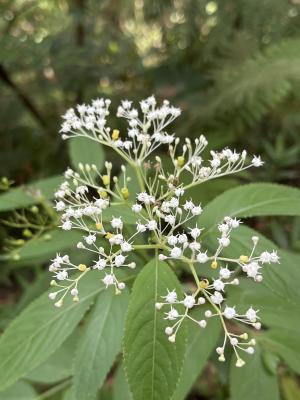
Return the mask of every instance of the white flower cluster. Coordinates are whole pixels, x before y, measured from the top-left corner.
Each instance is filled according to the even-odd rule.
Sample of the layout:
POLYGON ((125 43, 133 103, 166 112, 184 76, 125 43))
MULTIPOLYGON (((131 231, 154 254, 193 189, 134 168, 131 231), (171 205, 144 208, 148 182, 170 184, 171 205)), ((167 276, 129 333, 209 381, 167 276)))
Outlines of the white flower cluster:
POLYGON ((279 259, 275 250, 256 255, 257 237, 252 237, 253 247, 250 255, 239 255, 235 258, 225 258, 221 252, 231 244, 231 232, 239 227, 241 221, 228 216, 219 224, 215 250, 206 249, 202 231, 206 228, 197 226, 197 218, 203 211, 201 206, 185 195, 187 190, 207 180, 241 171, 251 167, 260 167, 263 163, 259 157, 253 156, 249 161, 245 150, 240 153, 226 148, 219 152, 211 150, 210 159, 204 161, 201 155, 208 143, 202 135, 192 143, 188 138, 180 148, 180 139, 166 132, 165 128, 180 115, 180 110, 172 106, 165 100, 161 106, 157 106, 156 99, 152 96, 140 102, 140 111, 134 108, 131 102, 126 100, 118 107, 117 116, 128 120, 128 129, 125 135, 106 126, 110 100, 96 99, 89 105, 80 105, 66 112, 61 130, 64 138, 83 136, 113 148, 133 170, 136 176, 128 176, 126 165, 121 167, 121 177, 112 176, 112 163, 106 162, 102 172, 95 165, 79 164, 79 173, 69 168, 65 173, 66 181, 62 183, 55 195, 56 199, 55 209, 61 213, 61 229, 66 230, 77 229, 83 232, 82 240, 77 244, 77 248, 92 253, 95 261, 89 266, 71 263, 68 255, 57 255, 48 268, 54 277, 50 284, 56 289, 49 296, 59 308, 69 293, 75 301, 79 301, 78 283, 86 273, 95 270, 102 271, 102 281, 106 287, 113 286, 118 294, 125 288, 125 282, 119 281, 117 270, 124 267, 135 268, 136 264, 131 260, 134 251, 154 249, 159 260, 177 265, 178 261, 188 268, 195 281, 195 290, 181 298, 175 290, 168 291, 162 302, 156 303, 156 308, 168 307, 164 318, 171 322, 166 331, 170 342, 175 342, 177 333, 184 319, 191 319, 204 329, 211 317, 219 317, 225 332, 223 346, 216 348, 220 361, 225 361, 224 352, 227 342, 231 345, 237 357, 237 366, 242 366, 244 362, 240 356, 240 350, 253 354, 255 341, 248 339, 248 333, 235 334, 229 332, 226 321, 235 320, 260 330, 261 325, 256 311, 251 307, 243 313, 236 311, 236 307, 226 301, 226 287, 239 284, 238 274, 242 274, 260 283, 263 278, 261 271, 264 264, 278 263, 279 259), (161 145, 167 145, 172 162, 171 171, 165 169, 161 157, 157 156, 152 160, 147 157, 161 145), (133 231, 127 227, 121 215, 113 211, 115 206, 121 206, 135 216, 136 227, 133 231), (218 278, 211 280, 201 278, 207 265, 218 271, 218 278), (204 307, 203 319, 197 321, 189 312, 199 306, 204 307), (129 193, 128 183, 135 178, 140 186, 140 193, 129 193), (190 181, 184 184, 181 175, 184 171, 190 175, 190 181))

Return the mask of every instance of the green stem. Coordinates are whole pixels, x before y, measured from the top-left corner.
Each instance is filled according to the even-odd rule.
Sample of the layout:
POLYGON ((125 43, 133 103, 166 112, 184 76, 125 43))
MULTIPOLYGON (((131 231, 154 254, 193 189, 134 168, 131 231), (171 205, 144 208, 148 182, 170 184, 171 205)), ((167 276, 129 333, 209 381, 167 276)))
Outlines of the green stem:
POLYGON ((164 247, 160 244, 153 244, 149 245, 133 245, 133 249, 135 250, 146 249, 163 249, 164 247))

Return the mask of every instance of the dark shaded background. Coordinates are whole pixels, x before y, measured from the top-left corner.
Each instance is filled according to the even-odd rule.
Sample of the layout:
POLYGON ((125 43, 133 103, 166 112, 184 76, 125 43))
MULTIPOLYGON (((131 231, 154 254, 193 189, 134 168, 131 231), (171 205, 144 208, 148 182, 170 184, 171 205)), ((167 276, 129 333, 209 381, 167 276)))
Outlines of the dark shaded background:
MULTIPOLYGON (((214 187, 208 198, 240 183, 255 181, 279 182, 294 186, 300 185, 300 0, 110 0, 0 0, 0 177, 6 177, 17 185, 61 173, 69 164, 66 145, 58 133, 62 114, 67 108, 96 97, 110 97, 115 110, 120 99, 128 98, 137 101, 154 93, 160 100, 167 98, 175 105, 183 108, 183 114, 176 124, 176 131, 181 136, 195 137, 205 133, 212 147, 228 146, 239 151, 245 148, 251 153, 261 155, 265 162, 265 166, 214 187)), ((9 319, 21 309, 36 288, 38 294, 48 282, 48 275, 40 284, 34 273, 41 270, 40 265, 35 269, 26 269, 26 276, 3 269, 0 278, 4 294, 0 299, 2 315, 9 319)), ((300 249, 300 218, 269 220, 265 218, 258 221, 247 220, 282 247, 296 250, 300 249)), ((190 398, 222 399, 227 396, 216 379, 216 374, 209 367, 190 398)), ((17 241, 19 233, 1 226, 1 236, 6 247, 6 237, 17 241)), ((112 116, 111 127, 118 122, 112 116)), ((22 232, 21 240, 28 240, 22 232)), ((288 400, 297 398, 284 397, 288 400)))
POLYGON ((61 115, 68 106, 99 96, 111 96, 115 104, 121 98, 139 99, 154 93, 160 98, 167 97, 185 111, 177 126, 178 133, 183 136, 197 136, 204 132, 214 144, 234 146, 238 149, 246 146, 251 152, 262 154, 268 165, 260 175, 260 179, 298 184, 300 143, 299 86, 300 76, 300 0, 232 0, 214 1, 196 0, 152 1, 38 0, 1 0, 0 5, 0 33, 0 81, 1 89, 0 112, 1 152, 1 174, 19 183, 60 172, 67 164, 65 149, 58 133, 61 115))

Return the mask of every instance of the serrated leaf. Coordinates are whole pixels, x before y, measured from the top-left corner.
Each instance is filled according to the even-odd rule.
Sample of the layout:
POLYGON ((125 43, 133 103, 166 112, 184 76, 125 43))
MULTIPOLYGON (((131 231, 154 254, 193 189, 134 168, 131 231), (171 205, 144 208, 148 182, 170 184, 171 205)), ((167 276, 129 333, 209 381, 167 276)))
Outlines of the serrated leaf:
POLYGON ((272 329, 266 332, 261 336, 260 340, 266 349, 271 351, 279 356, 284 360, 289 367, 299 374, 300 372, 300 361, 299 357, 300 351, 300 344, 299 331, 293 331, 285 329, 272 329))
POLYGON ((254 355, 242 356, 246 363, 242 368, 235 367, 235 356, 233 356, 230 372, 230 394, 231 392, 230 400, 251 400, 255 399, 268 400, 280 400, 277 378, 276 375, 270 374, 264 366, 261 356, 261 351, 258 346, 254 355))
POLYGON ((30 381, 45 384, 52 384, 56 382, 61 381, 72 375, 72 364, 74 356, 74 350, 76 349, 79 333, 80 335, 79 329, 76 329, 67 339, 47 360, 32 371, 28 374, 27 374, 25 378, 30 381))
POLYGON ((121 347, 125 317, 129 297, 127 291, 123 291, 118 297, 115 292, 111 287, 107 290, 100 293, 90 315, 87 323, 78 345, 74 362, 74 373, 73 386, 74 400, 92 400, 96 399, 97 392, 101 387, 121 347))
POLYGON ((118 399, 127 400, 132 400, 132 395, 129 388, 126 378, 125 371, 124 372, 123 364, 119 365, 119 366, 114 379, 113 392, 113 400, 120 400, 118 399))
POLYGON ((161 296, 166 293, 167 288, 171 289, 175 288, 177 292, 181 293, 181 288, 176 277, 167 264, 154 259, 145 266, 137 277, 133 287, 126 323, 124 342, 124 356, 126 372, 129 384, 134 400, 166 400, 171 398, 174 392, 181 373, 186 347, 186 333, 183 325, 176 337, 176 343, 170 343, 164 333, 167 323, 163 317, 163 312, 156 310, 155 303, 161 301, 161 296))
MULTIPOLYGON (((215 347, 221 331, 221 326, 218 319, 210 319, 205 329, 196 326, 195 322, 188 320, 187 326, 188 330, 188 342, 185 359, 182 370, 182 374, 177 386, 177 388, 171 400, 181 400, 185 399, 198 377, 201 373, 211 353, 215 347)), ((204 316, 200 309, 195 312, 191 313, 191 316, 197 320, 201 320, 204 316)))
POLYGON ((248 217, 266 215, 279 215, 300 216, 300 190, 287 186, 269 183, 256 183, 245 185, 231 189, 220 195, 206 206, 203 213, 199 218, 199 222, 203 227, 211 229, 221 222, 225 216, 238 217, 248 217))
MULTIPOLYGON (((78 170, 78 164, 81 163, 84 165, 87 164, 95 164, 100 171, 104 163, 104 153, 102 145, 88 138, 84 137, 76 137, 68 139, 69 151, 69 156, 73 167, 78 170)), ((95 174, 95 171, 90 171, 91 175, 95 174)))
POLYGON ((51 354, 55 352, 64 341, 72 332, 82 318, 97 293, 104 290, 104 286, 100 280, 96 279, 93 270, 85 276, 80 285, 80 303, 73 303, 69 296, 62 308, 57 309, 48 298, 47 294, 42 295, 21 313, 10 325, 0 339, 0 390, 4 389, 45 361, 51 354))
POLYGON ((50 199, 54 197, 54 192, 57 188, 63 181, 63 177, 57 176, 44 179, 16 188, 11 189, 0 196, 0 212, 8 211, 14 209, 26 207, 40 202, 41 198, 46 199, 50 199))

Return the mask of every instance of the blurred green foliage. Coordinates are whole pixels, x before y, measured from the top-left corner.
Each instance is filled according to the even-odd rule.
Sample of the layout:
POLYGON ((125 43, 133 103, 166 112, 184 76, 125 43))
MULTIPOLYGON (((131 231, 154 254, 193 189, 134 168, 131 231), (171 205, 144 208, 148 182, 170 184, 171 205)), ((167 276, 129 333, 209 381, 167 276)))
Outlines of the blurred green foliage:
POLYGON ((90 0, 1 0, 0 5, 0 83, 1 87, 0 118, 2 174, 14 179, 19 183, 61 171, 68 162, 58 134, 60 116, 66 108, 78 102, 86 102, 97 96, 110 96, 116 101, 122 98, 136 99, 154 93, 161 98, 167 97, 184 109, 184 116, 175 128, 181 136, 196 136, 203 132, 218 145, 229 144, 238 148, 245 147, 254 153, 262 153, 269 166, 261 173, 260 180, 299 182, 300 126, 299 108, 300 28, 300 2, 296 0, 227 0, 219 1, 197 0, 125 0, 104 1, 90 0))
MULTIPOLYGON (((78 240, 77 236, 62 237, 62 232, 56 229, 58 218, 52 209, 51 197, 61 178, 55 176, 76 159, 77 150, 62 142, 59 134, 60 116, 69 106, 101 96, 113 98, 113 108, 121 98, 140 99, 153 93, 160 99, 167 98, 185 111, 176 124, 176 131, 180 136, 196 137, 203 133, 208 137, 211 147, 229 146, 238 150, 246 147, 250 153, 261 154, 266 163, 264 168, 238 178, 244 181, 256 180, 300 185, 300 0, 112 0, 0 0, 0 158, 0 176, 7 176, 0 183, 0 190, 41 178, 48 178, 25 188, 11 189, 1 196, 1 217, 0 238, 5 254, 0 256, 1 266, 1 329, 47 288, 49 277, 43 266, 53 253, 73 246, 78 240)), ((251 219, 248 224, 272 238, 280 247, 295 251, 300 250, 300 219, 284 217, 273 219, 268 217, 260 220, 251 219)), ((228 366, 217 366, 211 361, 188 398, 193 398, 228 399, 228 366)), ((37 399, 35 391, 26 381, 46 382, 36 378, 38 370, 0 395, 0 399, 37 399)), ((285 400, 297 400, 300 395, 294 373, 284 365, 279 366, 281 397, 285 400)), ((113 390, 109 378, 101 392, 101 399, 120 399, 120 395, 130 399, 122 368, 118 367, 113 390)), ((225 190, 237 186, 236 178, 204 186, 203 193, 190 193, 198 200, 206 203, 225 190)), ((57 383, 57 390, 45 392, 48 399, 71 399, 71 394, 65 390, 70 382, 57 383)), ((265 363, 278 365, 278 360, 272 352, 272 360, 261 357, 265 363)), ((118 164, 119 160, 110 152, 104 156, 118 164)), ((71 375, 64 368, 57 381, 71 375)), ((112 118, 111 126, 118 122, 112 118)))

